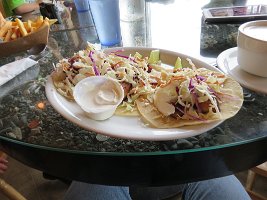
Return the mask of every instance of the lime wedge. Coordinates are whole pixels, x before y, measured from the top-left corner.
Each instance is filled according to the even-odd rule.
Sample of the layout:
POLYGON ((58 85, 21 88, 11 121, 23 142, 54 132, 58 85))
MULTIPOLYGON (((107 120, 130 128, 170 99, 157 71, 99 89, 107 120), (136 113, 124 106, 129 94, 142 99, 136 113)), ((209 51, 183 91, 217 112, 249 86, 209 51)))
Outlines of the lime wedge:
POLYGON ((150 56, 148 60, 149 65, 150 64, 154 64, 156 63, 160 60, 159 55, 160 57, 159 53, 160 54, 159 50, 152 50, 150 54, 150 56))
POLYGON ((179 57, 178 57, 175 63, 174 68, 174 69, 178 69, 182 68, 181 58, 179 57))

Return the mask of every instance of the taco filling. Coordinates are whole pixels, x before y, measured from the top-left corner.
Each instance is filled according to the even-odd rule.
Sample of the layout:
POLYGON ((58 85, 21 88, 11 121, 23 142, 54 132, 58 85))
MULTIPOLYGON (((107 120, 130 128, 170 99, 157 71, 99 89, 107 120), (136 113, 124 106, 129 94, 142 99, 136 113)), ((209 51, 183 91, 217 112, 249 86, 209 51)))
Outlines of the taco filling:
POLYGON ((193 69, 189 68, 182 68, 173 73, 168 82, 162 85, 155 90, 154 98, 151 102, 146 99, 139 99, 137 102, 138 109, 145 121, 158 128, 170 128, 203 123, 230 118, 236 114, 242 105, 243 99, 243 93, 242 89, 238 83, 219 72, 212 71, 204 68, 193 69))

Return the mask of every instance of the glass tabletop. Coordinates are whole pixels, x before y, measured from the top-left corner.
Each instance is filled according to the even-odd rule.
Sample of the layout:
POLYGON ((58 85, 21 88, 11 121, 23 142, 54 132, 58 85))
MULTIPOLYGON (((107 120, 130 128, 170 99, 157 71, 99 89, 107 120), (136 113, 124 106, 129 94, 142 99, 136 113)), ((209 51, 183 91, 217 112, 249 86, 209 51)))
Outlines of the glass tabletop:
MULTIPOLYGON (((90 15, 90 11, 81 13, 76 11, 73 2, 66 0, 60 12, 62 23, 51 27, 46 53, 39 63, 0 87, 0 138, 4 140, 10 140, 15 143, 22 143, 27 146, 33 145, 38 148, 53 149, 91 154, 119 155, 123 154, 136 155, 160 155, 202 151, 216 149, 248 143, 267 138, 267 107, 266 95, 258 93, 244 88, 244 103, 238 114, 209 131, 194 137, 167 141, 143 141, 101 137, 96 133, 85 130, 65 119, 53 109, 45 95, 45 85, 48 75, 54 70, 54 66, 60 59, 69 57, 86 46, 87 42, 99 44, 97 33, 90 15)), ((202 15, 202 8, 221 6, 242 5, 246 4, 267 3, 266 1, 213 1, 203 0, 199 1, 175 0, 162 1, 158 0, 147 0, 142 2, 142 15, 137 19, 127 18, 127 8, 121 9, 121 26, 123 46, 149 47, 165 49, 186 54, 216 66, 216 58, 222 51, 236 46, 237 30, 241 23, 223 24, 206 24, 202 15)), ((0 59, 0 66, 27 56, 27 53, 21 53, 0 59)))

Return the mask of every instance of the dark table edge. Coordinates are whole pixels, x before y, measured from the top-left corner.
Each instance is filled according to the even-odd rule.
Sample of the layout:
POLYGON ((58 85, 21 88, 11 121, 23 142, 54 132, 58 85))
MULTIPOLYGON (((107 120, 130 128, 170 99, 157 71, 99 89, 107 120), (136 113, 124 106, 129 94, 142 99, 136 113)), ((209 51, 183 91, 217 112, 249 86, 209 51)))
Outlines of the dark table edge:
POLYGON ((90 154, 67 151, 56 151, 51 148, 41 148, 37 145, 26 145, 22 142, 15 142, 11 139, 4 139, 0 136, 0 148, 9 155, 28 166, 37 169, 54 176, 66 179, 98 184, 113 185, 128 185, 159 186, 172 185, 220 177, 230 175, 245 170, 262 163, 267 160, 267 137, 263 138, 246 143, 222 148, 174 154, 134 156, 130 154, 110 155, 112 154, 90 154))

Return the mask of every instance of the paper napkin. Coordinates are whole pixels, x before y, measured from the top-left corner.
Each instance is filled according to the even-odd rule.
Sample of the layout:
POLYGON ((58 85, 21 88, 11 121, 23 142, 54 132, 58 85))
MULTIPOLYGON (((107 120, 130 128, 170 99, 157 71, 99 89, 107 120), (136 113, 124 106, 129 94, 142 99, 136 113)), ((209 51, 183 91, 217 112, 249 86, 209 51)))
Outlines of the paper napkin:
POLYGON ((7 82, 27 69, 37 64, 37 62, 29 58, 25 58, 18 60, 11 63, 5 64, 7 65, 0 66, 0 86, 7 82))

